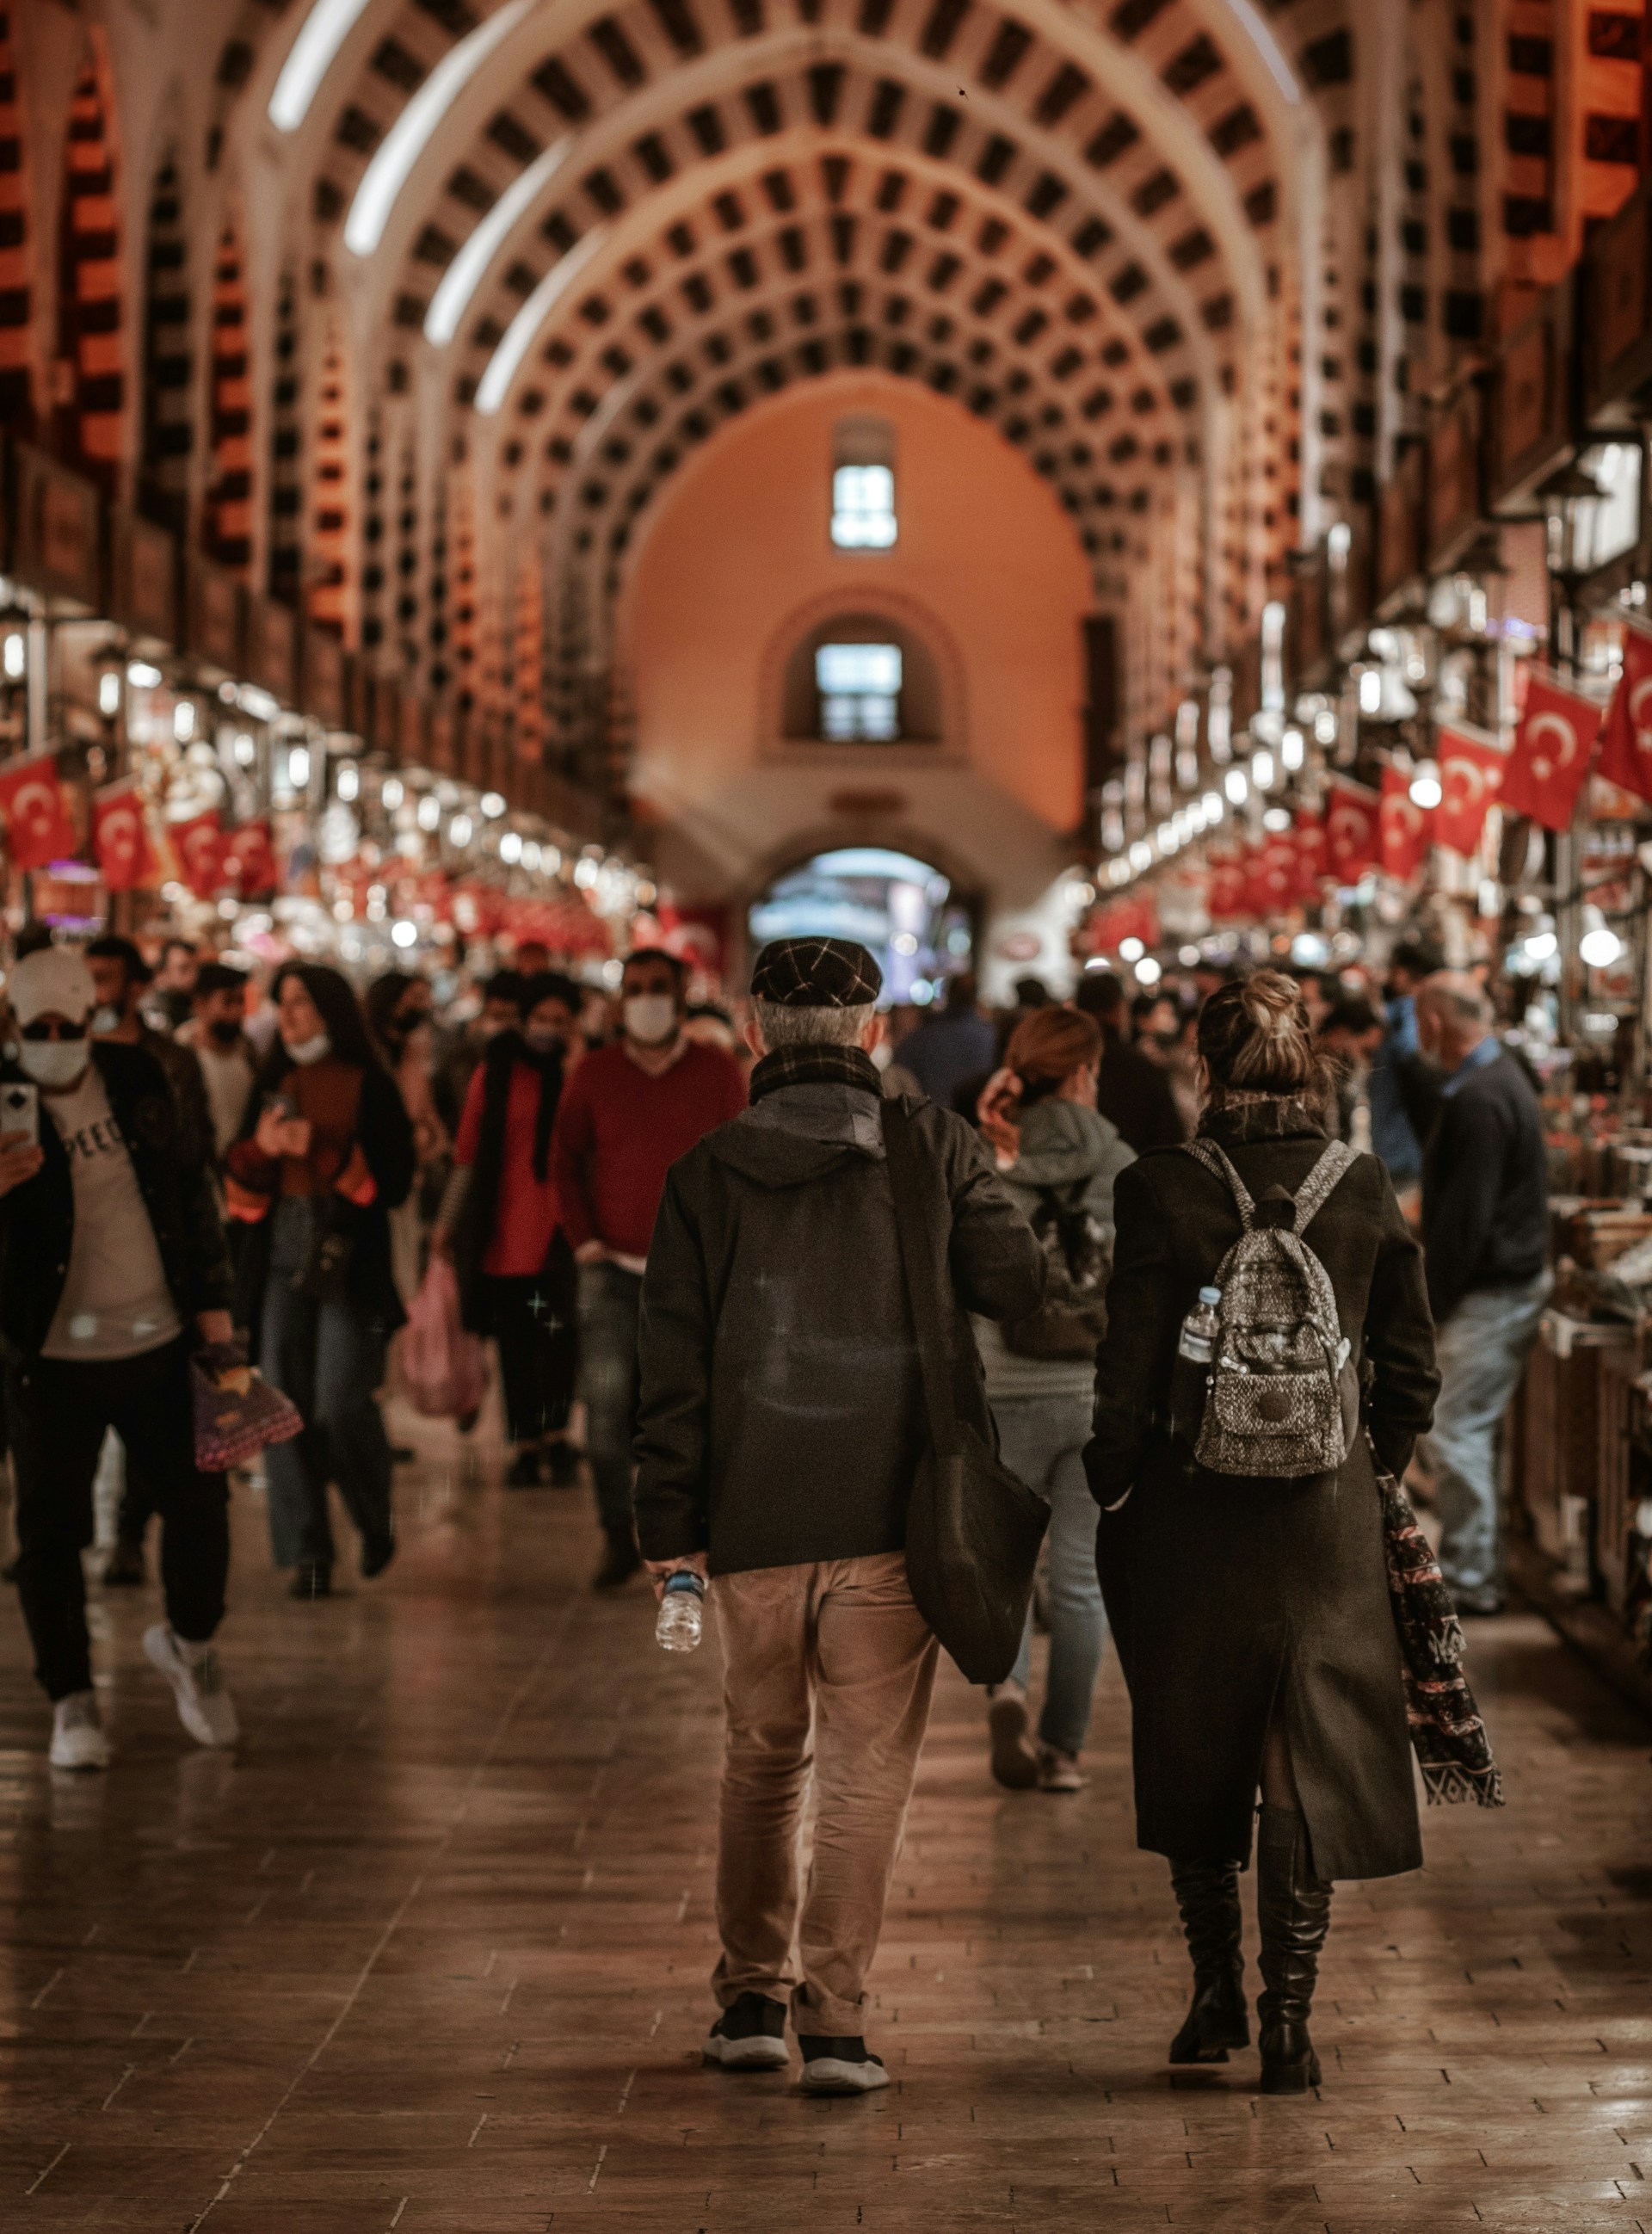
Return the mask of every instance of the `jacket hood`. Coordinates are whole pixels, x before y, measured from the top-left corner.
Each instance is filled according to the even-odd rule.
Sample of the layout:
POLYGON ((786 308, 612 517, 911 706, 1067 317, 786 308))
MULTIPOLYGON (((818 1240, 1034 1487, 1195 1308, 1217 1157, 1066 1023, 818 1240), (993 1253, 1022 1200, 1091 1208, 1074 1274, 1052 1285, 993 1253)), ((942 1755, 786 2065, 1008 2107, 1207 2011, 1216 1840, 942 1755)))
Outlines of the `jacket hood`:
POLYGON ((1026 1110, 1022 1120, 1022 1162, 1037 1166, 1039 1185, 1072 1184, 1116 1166, 1121 1138, 1113 1123, 1086 1105, 1050 1097, 1026 1110))
POLYGON ((773 1126, 758 1126, 742 1116, 706 1135, 704 1146, 715 1158, 750 1181, 775 1190, 809 1184, 848 1162, 871 1163, 875 1159, 847 1142, 817 1139, 773 1126))

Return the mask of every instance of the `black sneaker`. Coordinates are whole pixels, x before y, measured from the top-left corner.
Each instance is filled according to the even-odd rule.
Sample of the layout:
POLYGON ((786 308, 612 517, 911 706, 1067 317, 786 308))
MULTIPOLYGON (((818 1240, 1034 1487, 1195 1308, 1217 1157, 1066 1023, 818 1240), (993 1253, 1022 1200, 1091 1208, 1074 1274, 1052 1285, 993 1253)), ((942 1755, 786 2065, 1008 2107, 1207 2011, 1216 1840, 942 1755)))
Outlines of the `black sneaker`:
POLYGON ((541 1454, 545 1461, 550 1486, 565 1488, 577 1486, 580 1479, 580 1453, 575 1446, 564 1440, 546 1445, 541 1454))
POLYGON ((102 1571, 102 1582, 105 1588, 136 1587, 145 1584, 147 1575, 143 1545, 118 1537, 102 1571))
POLYGON ((750 1990, 741 1994, 714 2025, 702 2050, 702 2061, 728 2069, 782 2068, 788 2063, 788 2051, 785 2041, 786 2005, 750 1990))
POLYGON ((885 2088, 891 2082, 881 2060, 868 2051, 863 2037, 799 2036, 799 2046, 804 2060, 800 2085, 805 2093, 826 2094, 860 2094, 885 2088))
POLYGON ((539 1486, 541 1481, 540 1454, 537 1446, 529 1446, 519 1450, 504 1475, 504 1486, 513 1488, 529 1488, 539 1486))
POLYGON ((608 1531, 605 1552, 592 1580, 592 1588, 598 1591, 616 1590, 624 1586, 640 1570, 642 1560, 633 1533, 628 1529, 608 1531))
POLYGON ((299 1561, 287 1594, 293 1599, 312 1601, 328 1597, 331 1595, 331 1571, 329 1564, 315 1561, 299 1561))
POLYGON ((360 1557, 360 1571, 363 1578, 370 1580, 384 1571, 395 1556, 396 1541, 393 1526, 378 1534, 362 1538, 360 1557))

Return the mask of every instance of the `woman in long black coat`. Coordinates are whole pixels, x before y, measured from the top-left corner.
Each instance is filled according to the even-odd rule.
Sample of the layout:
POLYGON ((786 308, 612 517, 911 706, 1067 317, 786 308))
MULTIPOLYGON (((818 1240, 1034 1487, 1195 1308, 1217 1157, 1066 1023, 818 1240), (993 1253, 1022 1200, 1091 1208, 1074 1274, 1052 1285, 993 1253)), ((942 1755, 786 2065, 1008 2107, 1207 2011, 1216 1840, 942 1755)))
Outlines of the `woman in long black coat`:
MULTIPOLYGON (((1167 1856, 1194 1966, 1194 2002, 1171 2051, 1172 2061, 1220 2061, 1249 2041, 1237 1875, 1249 1862, 1257 1793, 1263 2091, 1299 2092, 1319 2080, 1307 2024, 1334 1878, 1389 1876, 1420 1865, 1421 1854, 1399 1649, 1388 1598, 1380 1498, 1363 1432, 1338 1472, 1282 1481, 1206 1472, 1168 1427, 1170 1391, 1181 1324, 1244 1228, 1229 1185, 1185 1149, 1152 1151, 1118 1178, 1116 1252, 1087 1472, 1100 1507, 1098 1566, 1132 1699, 1139 1845, 1167 1856)), ((1398 1476, 1430 1420, 1438 1380, 1420 1248, 1402 1219, 1384 1166, 1360 1157, 1308 1225, 1305 1241, 1326 1268, 1365 1388, 1363 1421, 1381 1465, 1398 1476)), ((1199 1020, 1204 1137, 1220 1146, 1266 1218, 1270 1194, 1296 1193, 1326 1147, 1324 1082, 1299 992, 1289 978, 1264 970, 1211 996, 1199 1020)))

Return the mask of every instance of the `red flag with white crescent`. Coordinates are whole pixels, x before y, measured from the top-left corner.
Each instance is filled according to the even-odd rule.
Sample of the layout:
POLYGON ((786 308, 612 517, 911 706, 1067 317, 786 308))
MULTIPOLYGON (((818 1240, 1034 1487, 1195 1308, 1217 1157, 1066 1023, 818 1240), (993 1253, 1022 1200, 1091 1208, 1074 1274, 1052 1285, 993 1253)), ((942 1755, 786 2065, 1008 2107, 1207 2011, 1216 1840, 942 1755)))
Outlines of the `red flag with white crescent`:
POLYGON ((1524 714, 1503 778, 1500 803, 1510 812, 1527 815, 1551 831, 1563 832, 1570 827, 1577 797, 1586 775, 1602 722, 1602 708, 1543 672, 1530 676, 1524 714))
POLYGON ((1340 885, 1356 884, 1363 872, 1377 865, 1379 855, 1379 802, 1377 794, 1347 781, 1336 781, 1330 787, 1327 829, 1327 846, 1330 868, 1340 885))
POLYGON ((271 891, 278 880, 269 821, 260 819, 242 823, 222 841, 222 868, 225 880, 234 883, 244 900, 271 891))
POLYGON ((1623 670, 1601 735, 1602 750, 1596 773, 1644 800, 1652 800, 1652 634, 1631 625, 1625 629, 1623 670))
POLYGON ((1328 835, 1323 820, 1317 813, 1298 812, 1295 833, 1297 854, 1296 897, 1304 903, 1316 898, 1320 882, 1330 874, 1328 835))
POLYGON ((1379 811, 1379 845, 1381 865, 1386 874, 1407 880, 1419 873, 1432 842, 1433 813, 1419 807, 1410 797, 1410 773, 1391 765, 1383 767, 1379 811))
POLYGON ((1211 851, 1206 859, 1209 875, 1206 905, 1212 921, 1220 922, 1243 917, 1246 911, 1248 880, 1244 856, 1230 848, 1211 851))
POLYGON ((3 818, 6 849, 15 867, 36 868, 75 853, 75 832, 64 803, 54 754, 47 754, 15 762, 0 772, 0 817, 3 818))
POLYGON ((214 808, 169 826, 167 833, 178 856, 183 879, 198 898, 210 898, 225 881, 224 840, 219 812, 214 808))
POLYGON ((1437 842, 1464 857, 1471 857, 1479 846, 1489 807, 1498 800, 1507 756, 1489 735, 1441 723, 1437 731, 1436 745, 1442 796, 1436 820, 1437 842))
POLYGON ((94 852, 106 888, 112 892, 143 888, 157 880, 157 863, 148 838, 144 805, 134 784, 125 781, 100 791, 94 795, 92 834, 94 852))
POLYGON ((1294 835, 1290 832, 1266 834, 1252 855, 1250 873, 1253 891, 1260 900, 1258 913, 1275 913, 1290 906, 1297 898, 1298 856, 1294 835))

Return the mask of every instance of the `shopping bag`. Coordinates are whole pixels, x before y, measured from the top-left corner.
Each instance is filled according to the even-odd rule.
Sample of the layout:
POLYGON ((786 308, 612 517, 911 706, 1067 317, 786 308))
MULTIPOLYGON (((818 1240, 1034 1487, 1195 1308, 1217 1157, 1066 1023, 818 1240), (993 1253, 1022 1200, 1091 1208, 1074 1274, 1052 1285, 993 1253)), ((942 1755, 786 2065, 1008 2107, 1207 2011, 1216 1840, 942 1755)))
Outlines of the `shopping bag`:
POLYGON ((205 1473, 218 1473, 245 1463, 266 1445, 291 1439, 303 1431, 302 1415, 286 1395, 272 1387, 247 1362, 245 1349, 238 1344, 217 1345, 196 1355, 191 1364, 196 1466, 205 1473))
POLYGON ((461 1418, 480 1408, 486 1388, 486 1362, 481 1339, 463 1329, 457 1279, 449 1260, 433 1252, 422 1283, 410 1306, 401 1346, 401 1370, 403 1387, 415 1410, 425 1416, 461 1418))

